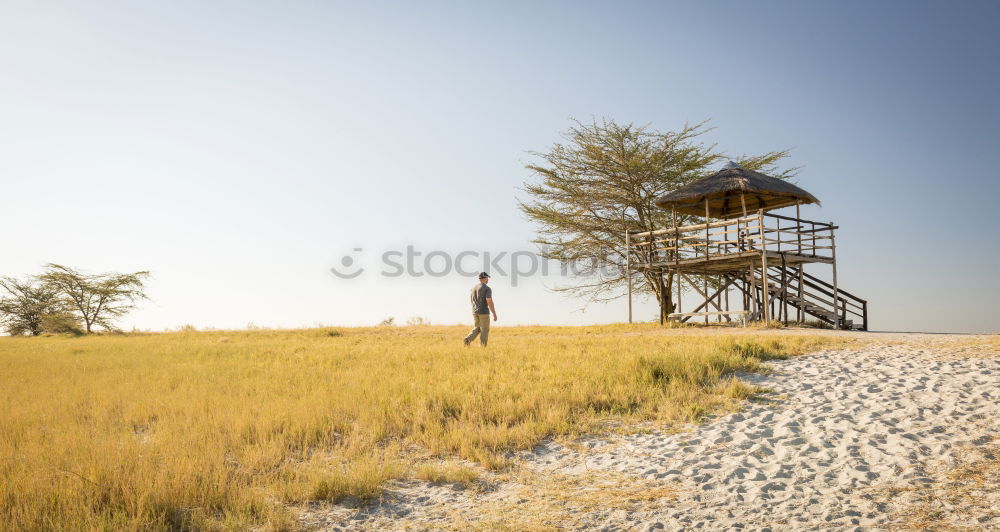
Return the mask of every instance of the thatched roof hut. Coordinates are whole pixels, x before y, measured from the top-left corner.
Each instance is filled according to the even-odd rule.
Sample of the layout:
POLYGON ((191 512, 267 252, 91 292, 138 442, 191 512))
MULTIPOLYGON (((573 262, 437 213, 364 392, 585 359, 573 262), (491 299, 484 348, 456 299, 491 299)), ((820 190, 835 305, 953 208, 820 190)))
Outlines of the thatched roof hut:
POLYGON ((820 204, 819 200, 806 191, 790 183, 755 171, 745 169, 731 162, 722 169, 708 176, 692 182, 659 198, 654 202, 657 206, 668 209, 674 208, 679 213, 701 216, 705 216, 706 212, 705 204, 707 199, 709 216, 715 218, 727 218, 742 215, 745 207, 747 214, 761 209, 765 211, 798 204, 820 204))

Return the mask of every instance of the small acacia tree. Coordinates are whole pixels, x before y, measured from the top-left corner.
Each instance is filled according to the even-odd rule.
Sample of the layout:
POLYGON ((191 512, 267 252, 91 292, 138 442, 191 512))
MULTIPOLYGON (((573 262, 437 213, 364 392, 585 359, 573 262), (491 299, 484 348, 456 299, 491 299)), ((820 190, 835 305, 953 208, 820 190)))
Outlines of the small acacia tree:
POLYGON ((66 302, 56 287, 41 282, 36 278, 19 279, 11 277, 1 277, 0 287, 6 294, 0 301, 0 322, 9 335, 29 335, 36 336, 46 332, 60 333, 65 332, 74 332, 75 319, 69 312, 66 302))
MULTIPOLYGON (((650 231, 669 226, 670 212, 655 206, 654 202, 658 197, 709 174, 712 166, 727 157, 714 146, 699 142, 698 138, 709 130, 704 124, 686 125, 678 132, 659 132, 630 124, 621 125, 609 120, 584 124, 578 121, 564 134, 565 144, 555 144, 546 152, 530 152, 542 161, 526 166, 539 180, 525 184, 524 190, 531 198, 519 202, 521 210, 539 226, 535 243, 540 245, 542 257, 575 264, 582 279, 579 283, 554 288, 595 301, 608 301, 625 295, 625 231, 650 231)), ((637 292, 653 295, 658 301, 661 321, 674 309, 670 288, 673 280, 652 270, 635 276, 637 292)), ((795 169, 778 172, 775 164, 789 155, 786 150, 755 156, 742 156, 734 158, 744 168, 761 171, 780 178, 788 178, 795 169)), ((690 216, 678 216, 679 224, 699 223, 702 219, 690 216)))
POLYGON ((139 300, 148 299, 145 293, 144 281, 149 277, 149 271, 143 271, 125 274, 117 273, 86 274, 62 265, 50 263, 46 265, 45 271, 39 278, 44 284, 60 293, 72 310, 78 313, 87 333, 93 333, 93 326, 99 326, 107 330, 116 330, 114 321, 131 311, 139 300))

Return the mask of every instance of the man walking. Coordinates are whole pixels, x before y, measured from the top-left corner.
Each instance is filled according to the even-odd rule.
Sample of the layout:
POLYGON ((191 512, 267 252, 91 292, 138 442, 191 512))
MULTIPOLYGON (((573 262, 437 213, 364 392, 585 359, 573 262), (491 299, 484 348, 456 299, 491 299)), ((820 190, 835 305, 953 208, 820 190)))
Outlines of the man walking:
POLYGON ((474 327, 468 336, 463 341, 466 348, 478 335, 480 338, 481 345, 485 347, 488 341, 490 323, 489 318, 491 313, 495 322, 498 318, 494 306, 491 289, 488 285, 490 275, 484 271, 479 274, 479 282, 471 289, 471 301, 473 313, 474 327))

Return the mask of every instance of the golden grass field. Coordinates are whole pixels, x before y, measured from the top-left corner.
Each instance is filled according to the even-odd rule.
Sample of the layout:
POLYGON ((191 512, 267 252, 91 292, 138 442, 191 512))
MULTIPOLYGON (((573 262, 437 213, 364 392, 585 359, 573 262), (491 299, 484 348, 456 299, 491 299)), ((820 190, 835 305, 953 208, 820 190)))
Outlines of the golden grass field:
POLYGON ((581 327, 496 327, 488 349, 460 344, 467 328, 438 326, 193 332, 73 337, 0 338, 0 527, 15 529, 295 529, 294 507, 305 502, 376 498, 387 481, 394 478, 473 480, 476 473, 453 462, 460 457, 494 470, 510 466, 509 452, 529 449, 546 438, 607 430, 607 420, 677 422, 696 420, 716 410, 730 408, 753 394, 754 389, 729 376, 734 370, 754 371, 762 360, 809 351, 834 340, 810 335, 757 334, 752 330, 722 334, 663 329, 649 324, 581 327))

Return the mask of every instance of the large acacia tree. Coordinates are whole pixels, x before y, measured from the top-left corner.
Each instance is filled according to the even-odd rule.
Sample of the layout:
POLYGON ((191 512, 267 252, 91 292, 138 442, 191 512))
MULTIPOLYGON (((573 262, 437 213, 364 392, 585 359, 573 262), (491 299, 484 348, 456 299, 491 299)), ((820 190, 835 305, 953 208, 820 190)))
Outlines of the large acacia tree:
POLYGON ((107 330, 116 330, 114 322, 135 308, 137 302, 148 298, 145 293, 144 281, 150 276, 148 270, 131 273, 115 273, 87 274, 66 266, 50 263, 45 266, 45 271, 39 278, 45 285, 54 288, 64 298, 68 307, 78 314, 88 334, 93 332, 93 326, 99 326, 107 330))
POLYGON ((52 330, 55 323, 72 324, 72 318, 69 314, 67 304, 56 287, 42 283, 36 278, 19 279, 12 277, 0 277, 0 323, 9 334, 38 336, 45 332, 63 332, 58 330, 52 330))
MULTIPOLYGON (((606 301, 622 297, 625 290, 625 232, 653 230, 669 226, 670 212, 655 206, 654 201, 664 194, 711 173, 727 156, 699 139, 709 130, 704 123, 685 126, 678 131, 658 132, 646 126, 623 125, 607 119, 584 124, 578 121, 563 136, 565 142, 555 144, 547 152, 530 152, 540 161, 526 165, 537 180, 525 183, 524 190, 530 197, 518 202, 522 211, 538 225, 538 235, 534 242, 540 245, 543 257, 575 265, 579 282, 554 289, 596 301, 606 301)), ((673 280, 654 271, 645 271, 634 276, 635 290, 656 297, 661 320, 674 309, 670 288, 673 280)), ((733 157, 742 167, 784 178, 792 174, 795 169, 778 172, 776 163, 788 156, 788 150, 757 155, 733 157)), ((678 224, 698 223, 702 219, 689 216, 678 216, 678 224)))

